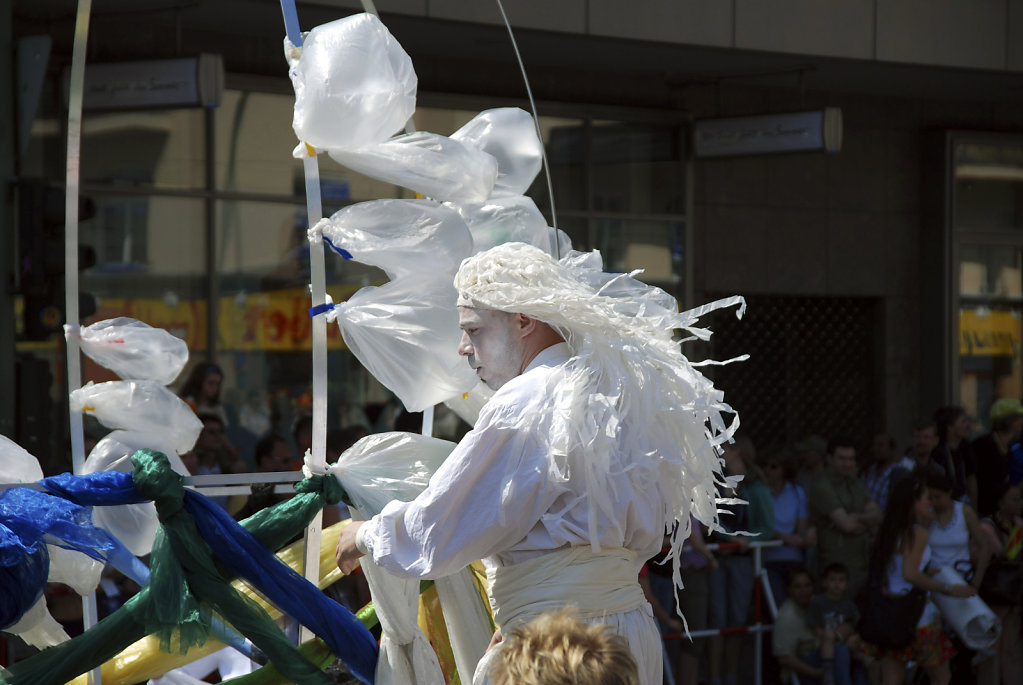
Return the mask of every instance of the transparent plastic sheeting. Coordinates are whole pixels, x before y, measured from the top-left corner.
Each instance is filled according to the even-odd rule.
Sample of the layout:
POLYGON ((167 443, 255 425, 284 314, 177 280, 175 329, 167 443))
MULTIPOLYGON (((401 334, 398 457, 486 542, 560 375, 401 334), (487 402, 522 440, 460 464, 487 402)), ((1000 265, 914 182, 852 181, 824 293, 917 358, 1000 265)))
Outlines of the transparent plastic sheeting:
POLYGON ((498 174, 491 197, 522 195, 530 186, 541 169, 543 150, 533 117, 527 112, 519 108, 498 108, 483 111, 460 129, 451 135, 451 139, 480 150, 495 158, 498 168, 498 174))
POLYGON ((43 479, 43 473, 37 458, 25 450, 19 445, 5 436, 0 435, 0 484, 30 483, 43 479))
MULTIPOLYGON (((387 503, 393 500, 410 501, 426 488, 430 478, 455 446, 451 442, 417 434, 397 432, 366 436, 343 453, 335 464, 327 470, 338 479, 348 494, 357 518, 366 519, 380 512, 387 503)), ((420 593, 419 580, 396 577, 377 567, 369 557, 363 557, 361 565, 370 587, 382 631, 376 678, 376 683, 409 685, 441 683, 444 679, 436 654, 416 621, 420 593)))
POLYGON ((452 276, 463 258, 472 251, 472 238, 456 211, 427 200, 380 200, 351 206, 318 223, 310 231, 311 240, 322 235, 331 247, 362 263, 382 268, 393 280, 381 286, 362 288, 334 310, 345 342, 362 364, 401 400, 408 410, 415 413, 466 391, 478 381, 457 350, 460 336, 452 276))
MULTIPOLYGON (((483 203, 473 204, 465 204, 455 207, 468 227, 474 243, 473 252, 478 253, 507 242, 519 242, 532 245, 554 255, 552 238, 554 229, 550 227, 531 198, 520 195, 492 197, 483 203)), ((571 250, 570 239, 559 230, 560 248, 559 254, 565 254, 571 250)))
POLYGON ((70 393, 70 407, 72 411, 90 413, 106 427, 137 432, 159 438, 172 446, 175 453, 182 454, 192 449, 202 428, 202 423, 187 404, 162 385, 152 381, 112 381, 98 384, 90 382, 81 388, 70 393))
POLYGON ((415 111, 417 80, 410 58, 377 17, 363 12, 315 28, 305 35, 301 49, 297 49, 286 40, 286 51, 296 98, 293 127, 299 140, 318 149, 350 148, 384 141, 402 128, 415 111))
POLYGON ((473 248, 473 238, 457 211, 429 200, 374 200, 349 206, 318 222, 310 231, 310 240, 323 236, 335 251, 344 250, 354 261, 381 268, 392 279, 442 271, 453 278, 462 260, 470 254, 473 248))
MULTIPOLYGON (((349 495, 351 505, 368 516, 378 513, 391 500, 411 501, 424 489, 432 476, 455 447, 454 442, 407 432, 388 432, 365 436, 341 455, 336 463, 327 467, 327 472, 335 476, 349 495)), ((314 467, 307 462, 304 471, 307 478, 314 474, 314 467)))
MULTIPOLYGON (((483 202, 493 190, 498 171, 496 160, 488 154, 447 137, 423 131, 419 131, 398 136, 386 142, 369 144, 355 148, 327 148, 328 154, 340 164, 352 170, 375 179, 404 187, 428 197, 444 201, 463 202, 483 202)), ((297 157, 303 154, 305 146, 301 144, 296 150, 297 157)))
MULTIPOLYGON (((117 471, 131 473, 134 468, 130 456, 140 449, 151 449, 167 455, 172 469, 184 476, 188 476, 189 472, 165 436, 161 438, 136 432, 116 430, 101 439, 91 451, 84 464, 83 475, 103 471, 117 471)), ((96 507, 93 511, 93 520, 95 524, 105 529, 123 542, 134 555, 142 557, 151 553, 159 522, 155 506, 151 501, 141 503, 107 507, 96 507)))
MULTIPOLYGON (((988 606, 977 596, 966 598, 958 598, 939 593, 931 595, 940 612, 944 623, 951 628, 970 649, 980 651, 990 650, 998 641, 1001 631, 1001 622, 988 606)), ((953 568, 941 568, 934 578, 948 585, 963 585, 967 583, 953 568)))
MULTIPOLYGON (((101 321, 79 329, 79 344, 84 353, 99 364, 127 380, 150 380, 165 386, 172 383, 187 363, 189 354, 186 343, 163 329, 151 327, 140 321, 125 317, 101 321)), ((66 326, 66 334, 71 335, 74 328, 66 326)))

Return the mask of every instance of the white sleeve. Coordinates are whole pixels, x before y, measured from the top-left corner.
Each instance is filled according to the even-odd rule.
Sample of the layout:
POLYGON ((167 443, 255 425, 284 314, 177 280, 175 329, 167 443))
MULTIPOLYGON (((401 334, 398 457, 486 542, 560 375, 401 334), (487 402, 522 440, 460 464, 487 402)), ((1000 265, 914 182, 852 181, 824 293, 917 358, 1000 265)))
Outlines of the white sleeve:
POLYGON ((522 540, 539 521, 556 497, 558 488, 548 486, 547 443, 538 439, 534 431, 511 427, 506 422, 490 421, 481 416, 476 429, 467 434, 432 478, 426 489, 412 502, 393 501, 363 526, 362 541, 376 563, 396 575, 406 577, 442 577, 456 572, 473 561, 507 549, 522 540))

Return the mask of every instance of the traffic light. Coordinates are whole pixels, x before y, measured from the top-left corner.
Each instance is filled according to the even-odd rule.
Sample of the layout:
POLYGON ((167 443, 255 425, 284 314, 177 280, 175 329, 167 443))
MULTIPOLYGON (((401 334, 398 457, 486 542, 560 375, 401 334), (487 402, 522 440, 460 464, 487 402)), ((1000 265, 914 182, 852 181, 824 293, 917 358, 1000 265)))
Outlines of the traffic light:
MULTIPOLYGON (((64 245, 65 193, 63 188, 38 179, 19 179, 16 185, 17 190, 19 291, 24 301, 24 338, 30 340, 47 340, 55 333, 60 332, 65 321, 65 249, 64 245)), ((79 292, 79 317, 83 319, 96 312, 96 300, 90 293, 79 292)), ((79 244, 79 271, 91 267, 97 260, 92 246, 79 244)), ((95 215, 95 206, 90 197, 81 197, 79 201, 79 221, 85 221, 95 215)))

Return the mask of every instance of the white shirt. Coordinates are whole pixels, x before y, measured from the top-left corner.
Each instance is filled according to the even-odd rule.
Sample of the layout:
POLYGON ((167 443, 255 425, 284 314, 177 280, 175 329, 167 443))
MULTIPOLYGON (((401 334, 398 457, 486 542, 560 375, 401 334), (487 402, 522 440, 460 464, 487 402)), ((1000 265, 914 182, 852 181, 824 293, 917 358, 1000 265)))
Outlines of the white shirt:
MULTIPOLYGON (((359 536, 376 564, 399 576, 438 577, 452 574, 478 558, 491 568, 529 560, 558 548, 596 543, 602 548, 624 547, 637 553, 637 567, 659 552, 665 530, 663 504, 655 488, 639 488, 623 473, 612 474, 609 483, 610 511, 598 510, 593 540, 588 530, 591 505, 583 483, 551 476, 552 420, 545 408, 556 389, 550 382, 556 369, 570 358, 568 345, 561 343, 542 350, 521 375, 504 384, 484 407, 474 429, 467 434, 431 479, 427 488, 411 503, 393 501, 363 526, 359 536)), ((618 434, 629 434, 626 425, 618 434)))

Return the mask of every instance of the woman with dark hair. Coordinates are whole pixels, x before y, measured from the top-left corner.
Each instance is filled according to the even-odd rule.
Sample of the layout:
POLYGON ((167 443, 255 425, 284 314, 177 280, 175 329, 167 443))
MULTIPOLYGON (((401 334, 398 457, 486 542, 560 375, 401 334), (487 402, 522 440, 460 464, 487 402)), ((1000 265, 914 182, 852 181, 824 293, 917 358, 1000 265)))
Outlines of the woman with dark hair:
MULTIPOLYGON (((1020 538, 1023 532, 1023 497, 1019 485, 1005 483, 998 490, 996 510, 990 517, 983 519, 981 524, 988 539, 988 546, 994 553, 993 563, 1016 563, 1017 573, 1023 573, 1023 553, 1020 549, 1020 538)), ((1023 623, 1021 619, 1021 607, 1018 600, 1014 603, 997 602, 990 594, 982 592, 982 596, 1002 622, 1002 630, 996 649, 997 656, 983 663, 995 671, 993 679, 997 683, 1000 670, 1000 683, 1017 685, 1023 681, 1023 623)))
MULTIPOLYGON (((870 568, 872 579, 879 580, 885 594, 897 596, 907 595, 915 588, 930 593, 940 593, 956 597, 969 597, 976 594, 976 590, 968 585, 946 585, 930 575, 938 570, 928 568, 931 556, 928 527, 932 516, 927 482, 917 474, 912 474, 894 485, 875 541, 870 568)), ((955 651, 941 631, 939 614, 932 603, 927 602, 918 620, 915 636, 907 647, 887 648, 865 643, 865 652, 880 660, 882 685, 897 685, 903 682, 908 662, 913 661, 925 670, 932 685, 946 685, 950 679, 949 660, 955 651)))
POLYGON ((181 388, 178 394, 197 414, 212 414, 219 417, 226 428, 228 423, 224 407, 220 401, 220 394, 223 378, 223 373, 220 367, 211 363, 200 363, 193 367, 187 379, 181 388))

